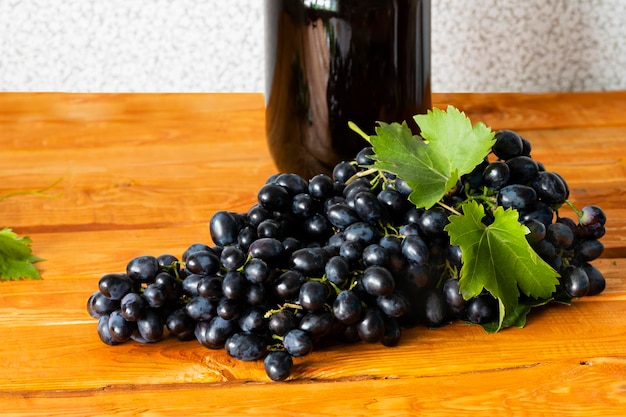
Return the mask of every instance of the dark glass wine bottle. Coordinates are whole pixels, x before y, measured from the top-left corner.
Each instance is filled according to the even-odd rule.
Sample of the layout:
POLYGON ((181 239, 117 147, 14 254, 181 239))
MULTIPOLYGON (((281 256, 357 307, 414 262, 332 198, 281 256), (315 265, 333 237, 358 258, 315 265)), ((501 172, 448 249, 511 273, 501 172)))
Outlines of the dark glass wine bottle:
POLYGON ((430 0, 265 0, 266 58, 266 131, 269 149, 280 172, 295 172, 309 179, 317 173, 329 173, 337 162, 352 159, 367 143, 347 126, 351 120, 368 133, 373 133, 376 121, 407 121, 412 129, 417 130, 413 120, 414 114, 424 113, 431 107, 430 88, 430 0))

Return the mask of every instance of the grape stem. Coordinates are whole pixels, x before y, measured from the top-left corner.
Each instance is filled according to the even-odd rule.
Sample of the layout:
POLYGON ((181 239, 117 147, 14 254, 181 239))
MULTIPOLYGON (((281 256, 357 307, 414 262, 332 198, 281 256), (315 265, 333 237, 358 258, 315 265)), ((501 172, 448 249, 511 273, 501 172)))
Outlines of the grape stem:
POLYGON ((462 216, 462 214, 457 210, 445 203, 441 201, 438 201, 437 204, 446 209, 452 213, 458 216, 462 216))
POLYGON ((583 214, 582 213, 571 201, 566 199, 565 202, 575 213, 579 219, 581 218, 583 214))
POLYGON ((359 172, 355 174, 347 180, 345 181, 345 185, 348 185, 356 180, 356 179, 367 176, 374 173, 379 172, 379 169, 375 168, 372 168, 359 172))

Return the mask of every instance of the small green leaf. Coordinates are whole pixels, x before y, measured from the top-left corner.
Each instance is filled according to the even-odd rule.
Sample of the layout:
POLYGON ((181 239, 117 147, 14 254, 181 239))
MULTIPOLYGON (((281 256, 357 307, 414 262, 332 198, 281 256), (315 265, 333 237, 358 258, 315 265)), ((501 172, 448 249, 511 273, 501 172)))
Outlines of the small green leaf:
POLYGON ((421 131, 421 137, 412 134, 406 123, 378 124, 375 135, 368 137, 375 154, 375 165, 378 169, 391 172, 404 179, 414 191, 408 198, 418 207, 430 208, 440 200, 456 183, 460 176, 471 172, 488 154, 494 142, 494 132, 483 124, 478 122, 474 127, 464 113, 449 105, 447 111, 435 108, 426 114, 414 116, 421 131))
POLYGON ((35 268, 34 263, 41 261, 42 259, 33 255, 31 249, 31 240, 27 237, 19 237, 10 228, 5 228, 0 231, 0 281, 24 279, 41 279, 39 271, 35 268))
POLYGON ((445 229, 448 233, 452 244, 461 246, 463 262, 459 284, 464 298, 468 299, 481 293, 484 287, 500 302, 500 314, 496 331, 504 327, 509 314, 514 315, 521 291, 528 296, 537 299, 549 299, 558 285, 558 273, 538 256, 528 243, 525 237, 529 230, 518 222, 518 211, 510 209, 504 210, 501 206, 495 209, 493 223, 487 226, 481 222, 485 214, 484 207, 475 201, 468 201, 462 205, 463 215, 450 215, 450 222, 445 229))

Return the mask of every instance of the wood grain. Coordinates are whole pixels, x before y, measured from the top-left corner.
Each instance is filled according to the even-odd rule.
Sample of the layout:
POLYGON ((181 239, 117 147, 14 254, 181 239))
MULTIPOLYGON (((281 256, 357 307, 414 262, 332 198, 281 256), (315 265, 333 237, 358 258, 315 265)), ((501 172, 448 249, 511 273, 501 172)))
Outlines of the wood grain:
POLYGON ((605 256, 594 263, 605 275, 608 287, 601 295, 577 300, 570 306, 552 305, 532 313, 525 329, 509 329, 494 335, 460 322, 437 329, 418 327, 404 330, 401 345, 389 349, 376 344, 332 345, 297 361, 293 376, 287 383, 269 383, 260 363, 235 361, 220 350, 208 350, 195 341, 182 343, 170 338, 152 346, 129 343, 111 348, 98 340, 95 322, 84 308, 102 273, 122 271, 130 258, 143 254, 180 253, 193 242, 211 243, 207 225, 215 210, 246 211, 255 201, 259 186, 276 170, 265 144, 263 98, 257 94, 0 94, 0 194, 44 187, 62 176, 57 199, 22 196, 1 201, 3 223, 33 239, 33 252, 47 260, 39 264, 44 280, 0 283, 0 415, 35 416, 172 416, 204 414, 233 415, 459 415, 547 415, 592 416, 626 415, 626 210, 624 206, 626 187, 626 119, 626 92, 607 93, 539 94, 435 94, 436 106, 456 105, 475 121, 482 121, 496 129, 516 129, 533 142, 533 157, 567 178, 576 205, 599 204, 608 214, 605 256))

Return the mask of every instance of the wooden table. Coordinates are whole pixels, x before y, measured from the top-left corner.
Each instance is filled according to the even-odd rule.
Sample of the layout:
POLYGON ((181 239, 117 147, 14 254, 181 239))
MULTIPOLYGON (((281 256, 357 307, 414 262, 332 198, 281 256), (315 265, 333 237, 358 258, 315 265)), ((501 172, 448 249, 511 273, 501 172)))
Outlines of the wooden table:
POLYGON ((151 345, 128 343, 114 347, 104 345, 96 334, 96 323, 84 308, 102 273, 123 271, 128 260, 139 254, 180 253, 192 242, 210 243, 207 224, 215 210, 246 211, 255 201, 257 189, 275 169, 265 145, 263 97, 257 94, 0 94, 0 194, 44 187, 62 177, 62 181, 53 191, 63 192, 56 200, 24 195, 0 202, 2 224, 32 238, 34 253, 47 260, 38 264, 44 280, 0 283, 0 415, 49 416, 150 416, 231 415, 284 416, 340 414, 348 416, 383 415, 548 415, 591 416, 626 415, 626 167, 626 92, 577 94, 435 94, 436 106, 452 104, 465 111, 474 122, 483 121, 494 129, 517 129, 533 142, 533 157, 567 178, 576 205, 598 204, 608 215, 605 256, 594 263, 606 275, 607 287, 603 294, 578 300, 570 306, 552 305, 531 314, 526 329, 511 328, 494 335, 460 322, 437 329, 415 328, 405 331, 399 347, 364 344, 328 348, 298 360, 290 382, 276 384, 267 380, 261 363, 232 360, 223 350, 211 351, 194 341, 185 343, 171 339, 151 345))

